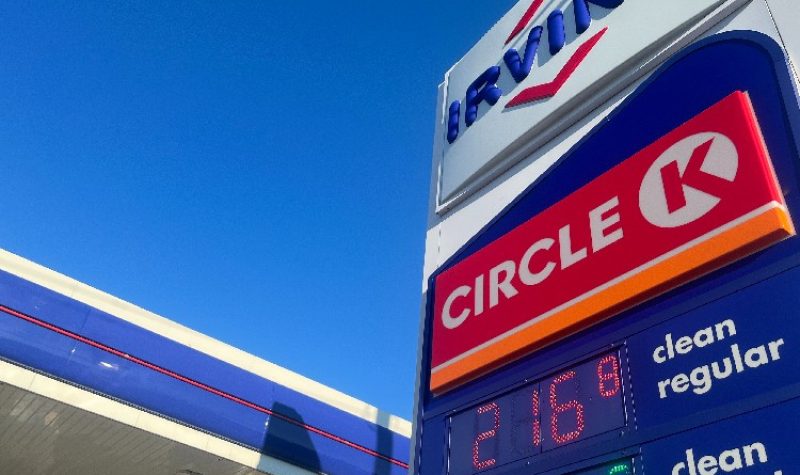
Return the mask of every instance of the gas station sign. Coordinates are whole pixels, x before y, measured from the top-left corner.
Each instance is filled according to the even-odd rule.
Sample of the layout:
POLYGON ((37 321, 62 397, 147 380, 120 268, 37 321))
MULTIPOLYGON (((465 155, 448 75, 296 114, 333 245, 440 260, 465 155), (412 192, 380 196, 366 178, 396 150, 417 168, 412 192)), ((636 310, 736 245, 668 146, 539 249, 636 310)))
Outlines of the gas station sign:
POLYGON ((573 332, 740 257, 795 233, 782 197, 747 94, 736 91, 575 192, 437 276, 434 315, 431 388, 434 392, 464 377, 486 370, 488 366, 573 332))
MULTIPOLYGON (((771 11, 784 11, 784 0, 697 2, 691 13, 684 2, 660 4, 665 18, 675 22, 670 34, 692 31, 694 36, 678 48, 658 51, 623 65, 645 75, 633 85, 597 83, 601 104, 544 142, 524 132, 509 140, 530 153, 500 175, 475 169, 478 194, 444 208, 434 199, 431 205, 413 471, 418 474, 455 475, 669 474, 704 475, 742 471, 780 475, 800 465, 800 453, 791 444, 790 432, 800 423, 800 251, 794 227, 800 211, 800 114, 796 73, 771 11), (643 63, 656 69, 641 73, 643 63)), ((489 113, 531 88, 501 88, 501 80, 481 73, 473 56, 498 40, 539 42, 533 53, 562 43, 548 31, 565 29, 580 60, 565 60, 572 73, 561 77, 565 102, 584 93, 572 75, 599 66, 579 48, 595 37, 582 14, 596 15, 597 32, 623 28, 613 19, 642 6, 642 1, 576 1, 571 12, 552 13, 552 2, 523 0, 503 19, 493 31, 452 71, 440 97, 441 113, 434 157, 438 192, 456 143, 469 143, 463 124, 455 135, 453 115, 478 113, 467 132, 478 140, 513 119, 514 107, 497 120, 489 113), (462 78, 467 92, 460 109, 450 105, 462 78)), ((477 146, 469 160, 496 163, 508 157, 477 146)), ((522 50, 505 64, 512 76, 528 71, 522 50)), ((525 104, 547 108, 552 96, 544 95, 525 104)), ((517 127, 536 129, 525 116, 517 127)))

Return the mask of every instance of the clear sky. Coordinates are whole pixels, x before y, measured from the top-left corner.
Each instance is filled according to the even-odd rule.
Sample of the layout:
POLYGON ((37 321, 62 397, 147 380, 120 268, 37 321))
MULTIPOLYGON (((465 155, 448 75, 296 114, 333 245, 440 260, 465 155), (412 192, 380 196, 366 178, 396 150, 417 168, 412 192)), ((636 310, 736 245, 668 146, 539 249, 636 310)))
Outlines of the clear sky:
POLYGON ((0 4, 0 107, 1 247, 406 418, 411 418, 436 89, 445 72, 514 4, 513 0, 307 1, 194 2, 55 1, 0 4))

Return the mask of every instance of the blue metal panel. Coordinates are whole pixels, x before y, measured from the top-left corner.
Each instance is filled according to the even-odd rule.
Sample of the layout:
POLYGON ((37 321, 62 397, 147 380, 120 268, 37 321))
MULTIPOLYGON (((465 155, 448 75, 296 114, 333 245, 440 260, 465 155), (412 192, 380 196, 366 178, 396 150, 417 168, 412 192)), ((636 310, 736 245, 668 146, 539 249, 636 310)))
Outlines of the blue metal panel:
MULTIPOLYGON (((414 462, 414 473, 440 475, 448 473, 447 425, 453 415, 548 374, 619 345, 629 361, 630 373, 624 364, 623 376, 633 397, 625 401, 630 423, 618 438, 598 438, 564 446, 528 459, 481 471, 488 474, 554 474, 636 453, 646 444, 718 420, 741 414, 800 395, 800 363, 794 342, 800 330, 795 320, 800 273, 800 241, 796 236, 663 295, 611 319, 437 397, 427 390, 430 374, 426 369, 420 377, 417 453, 414 462), (717 382, 717 388, 703 394, 685 391, 661 401, 657 383, 721 357, 735 343, 745 350, 785 337, 782 359, 717 382), (726 341, 699 348, 660 366, 653 361, 653 352, 669 332, 680 337, 725 320, 724 315, 734 316, 738 333, 726 341), (426 436, 430 431, 438 435, 432 442, 426 436)), ((740 31, 717 35, 687 47, 659 69, 620 106, 429 278, 422 367, 430 367, 431 320, 436 276, 544 210, 735 91, 746 91, 751 99, 789 209, 795 221, 800 214, 798 131, 798 106, 792 76, 782 49, 773 39, 759 33, 740 31)), ((645 473, 668 473, 665 465, 656 470, 645 469, 645 473)), ((776 443, 778 453, 785 449, 776 443)))
POLYGON ((89 307, 63 295, 55 293, 41 286, 36 286, 5 272, 0 272, 0 302, 23 313, 34 315, 55 325, 71 331, 78 332, 82 330, 89 312, 89 307))
POLYGON ((185 423, 237 441, 251 447, 259 447, 263 443, 267 416, 241 405, 151 370, 93 347, 79 344, 73 356, 60 375, 65 379, 144 408, 148 408, 166 416, 185 423))
POLYGON ((770 279, 756 284, 725 298, 710 303, 632 337, 628 341, 631 375, 636 384, 636 403, 637 423, 642 427, 650 427, 688 417, 696 417, 698 413, 741 401, 757 395, 783 388, 800 380, 800 324, 796 311, 800 306, 800 294, 797 290, 800 279, 800 268, 796 268, 770 279), (690 381, 678 380, 678 391, 664 382, 682 374, 688 376, 690 381), (731 335, 730 328, 735 328, 735 335, 731 335))
MULTIPOLYGON (((402 447, 407 439, 389 430, 325 405, 314 399, 264 379, 249 372, 209 356, 143 329, 131 323, 92 308, 82 332, 84 336, 101 342, 109 346, 180 374, 188 378, 205 384, 266 408, 271 408, 277 403, 292 409, 303 416, 305 423, 330 432, 355 443, 368 447, 380 439, 390 440, 395 445, 402 447)), ((408 458, 405 452, 400 458, 408 458)))
POLYGON ((5 312, 0 312, 0 357, 9 360, 226 438, 272 456, 293 462, 308 469, 337 475, 370 474, 402 474, 407 471, 400 465, 386 461, 382 456, 405 462, 410 445, 407 438, 297 392, 199 352, 113 316, 6 273, 0 272, 0 304, 39 320, 39 325, 5 312), (220 391, 230 397, 225 397, 213 391, 220 391), (45 328, 49 324, 58 328, 45 328))
POLYGON ((737 472, 765 474, 794 473, 800 465, 800 455, 793 434, 797 427, 797 416, 800 412, 800 400, 796 399, 781 405, 769 407, 749 414, 687 432, 644 445, 642 449, 642 458, 646 474, 692 475, 737 472))
POLYGON ((0 313, 0 355, 4 358, 50 374, 57 374, 63 371, 71 356, 73 350, 77 345, 75 341, 67 339, 46 329, 32 325, 22 320, 0 313))

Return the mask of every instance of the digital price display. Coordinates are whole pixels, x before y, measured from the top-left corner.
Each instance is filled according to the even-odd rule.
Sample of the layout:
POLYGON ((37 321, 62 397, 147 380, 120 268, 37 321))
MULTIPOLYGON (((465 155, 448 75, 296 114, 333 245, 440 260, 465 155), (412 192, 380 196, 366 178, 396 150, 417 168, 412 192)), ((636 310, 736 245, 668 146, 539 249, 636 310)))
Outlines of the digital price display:
POLYGON ((452 417, 450 428, 450 475, 470 475, 623 427, 625 423, 624 399, 619 355, 615 352, 603 355, 481 404, 452 417))

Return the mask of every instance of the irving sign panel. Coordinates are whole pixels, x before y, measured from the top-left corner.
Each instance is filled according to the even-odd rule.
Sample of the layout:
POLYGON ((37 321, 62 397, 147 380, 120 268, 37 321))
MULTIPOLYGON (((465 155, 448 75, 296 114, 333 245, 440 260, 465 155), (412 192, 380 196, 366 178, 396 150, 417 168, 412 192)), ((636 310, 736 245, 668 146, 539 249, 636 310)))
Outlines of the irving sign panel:
POLYGON ((711 270, 795 233, 747 94, 735 92, 559 202, 436 277, 431 387, 434 392, 492 368, 498 363, 555 340, 711 270))
POLYGON ((495 173, 501 171, 564 128, 564 123, 586 113, 609 98, 616 90, 607 86, 633 81, 661 58, 696 34, 701 25, 728 13, 743 0, 668 0, 662 3, 651 0, 525 0, 519 2, 445 77, 447 139, 436 153, 441 155, 442 165, 439 187, 439 205, 446 206, 471 193, 495 173))

